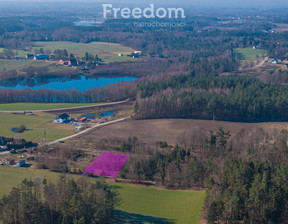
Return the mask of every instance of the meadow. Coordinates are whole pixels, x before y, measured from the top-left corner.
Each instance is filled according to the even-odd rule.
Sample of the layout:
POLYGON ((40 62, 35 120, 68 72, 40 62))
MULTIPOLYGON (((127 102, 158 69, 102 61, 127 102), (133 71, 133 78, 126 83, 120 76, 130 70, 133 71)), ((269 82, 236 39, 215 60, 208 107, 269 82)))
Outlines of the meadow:
POLYGON ((16 60, 0 59, 0 72, 3 72, 11 70, 19 70, 24 69, 30 66, 36 68, 40 68, 48 73, 57 72, 67 71, 67 70, 72 72, 74 71, 70 68, 60 66, 56 66, 56 65, 55 61, 38 61, 32 60, 20 61, 16 60))
POLYGON ((22 61, 12 60, 4 59, 0 59, 0 72, 6 71, 14 69, 15 70, 22 69, 29 66, 39 67, 40 66, 44 66, 49 65, 46 62, 42 61, 36 61, 32 60, 22 61))
MULTIPOLYGON (((176 223, 185 224, 187 223, 192 224, 196 224, 200 223, 200 215, 205 196, 205 192, 174 191, 158 189, 148 187, 116 183, 112 183, 112 185, 120 194, 122 202, 118 209, 119 209, 135 216, 151 216, 168 220, 173 221, 176 223)), ((10 192, 12 187, 16 187, 24 178, 44 177, 50 181, 55 182, 58 180, 59 174, 50 172, 46 170, 37 170, 22 168, 0 167, 0 181, 1 185, 0 192, 0 197, 10 192)), ((107 179, 109 183, 112 180, 107 179)))
MULTIPOLYGON (((135 51, 134 49, 118 44, 99 42, 93 42, 88 44, 63 41, 56 41, 54 42, 35 42, 33 50, 34 49, 39 49, 41 48, 49 50, 52 52, 57 49, 65 50, 63 49, 65 49, 70 53, 74 54, 74 56, 81 59, 85 54, 87 52, 95 57, 96 53, 100 58, 106 60, 104 59, 114 58, 109 60, 114 61, 115 61, 118 54, 128 55, 135 51)), ((130 60, 130 58, 124 56, 119 58, 120 61, 125 59, 130 60)))
POLYGON ((267 54, 267 52, 261 49, 244 48, 238 48, 233 51, 237 54, 241 54, 244 58, 245 61, 252 61, 257 60, 256 56, 258 55, 259 56, 266 56, 267 54))
MULTIPOLYGON (((28 51, 18 50, 12 50, 12 51, 16 57, 17 56, 22 57, 26 57, 27 53, 30 53, 28 51)), ((0 53, 2 53, 5 49, 6 48, 0 48, 0 53)))
POLYGON ((103 104, 101 103, 12 103, 10 104, 0 104, 0 111, 22 111, 41 110, 49 110, 67 108, 72 108, 86 106, 90 106, 99 104, 103 104))
POLYGON ((50 114, 44 113, 40 113, 35 116, 29 116, 17 114, 0 113, 0 122, 1 126, 0 131, 0 136, 11 137, 18 135, 25 140, 34 141, 38 142, 38 141, 43 139, 45 130, 46 132, 46 139, 49 141, 57 140, 57 139, 68 136, 75 133, 74 129, 73 131, 74 126, 67 124, 54 124, 53 121, 55 116, 50 114), (25 126, 27 130, 20 134, 16 134, 10 130, 13 128, 16 128, 22 125, 25 126))

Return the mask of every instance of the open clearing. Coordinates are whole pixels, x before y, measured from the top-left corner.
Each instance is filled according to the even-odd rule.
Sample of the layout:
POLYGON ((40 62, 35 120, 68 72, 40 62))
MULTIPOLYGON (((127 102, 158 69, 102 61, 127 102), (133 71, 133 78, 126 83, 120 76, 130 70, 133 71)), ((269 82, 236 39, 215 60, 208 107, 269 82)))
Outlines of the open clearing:
POLYGON ((238 48, 233 51, 237 54, 241 54, 244 58, 245 61, 252 61, 257 60, 256 56, 258 55, 259 56, 266 56, 267 54, 267 52, 261 49, 244 48, 238 48))
MULTIPOLYGON (((168 219, 181 224, 195 224, 200 223, 200 214, 202 206, 204 202, 205 192, 196 192, 180 191, 162 190, 140 186, 116 183, 112 183, 119 193, 122 199, 122 203, 119 208, 119 209, 129 213, 168 219)), ((0 192, 0 197, 10 192, 11 188, 16 186, 25 178, 45 177, 47 179, 56 183, 60 174, 50 172, 46 170, 35 170, 23 168, 0 167, 0 181, 1 185, 0 192)))
POLYGON ((153 120, 129 120, 104 127, 97 129, 85 136, 81 136, 81 138, 88 138, 92 137, 99 140, 107 138, 114 138, 114 137, 127 139, 130 137, 136 137, 140 140, 144 142, 153 144, 159 141, 165 141, 169 144, 175 144, 178 137, 182 135, 190 132, 194 130, 202 129, 208 133, 209 135, 209 131, 217 131, 218 128, 221 127, 226 131, 230 130, 232 137, 243 129, 248 131, 257 128, 262 128, 265 130, 267 130, 275 128, 280 130, 284 129, 288 129, 288 122, 278 122, 256 123, 243 123, 229 122, 205 120, 183 119, 157 119, 153 120))
POLYGON ((161 190, 153 188, 149 188, 140 186, 127 185, 123 184, 116 184, 123 199, 123 203, 120 207, 122 210, 138 214, 148 215, 158 217, 164 218, 175 221, 176 223, 191 224, 195 223, 200 223, 200 215, 205 196, 205 192, 189 192, 181 191, 161 190))
MULTIPOLYGON (((66 49, 68 52, 73 54, 77 57, 80 58, 84 57, 85 53, 88 52, 88 53, 93 55, 94 56, 97 54, 100 58, 105 59, 114 58, 118 56, 118 54, 128 55, 135 51, 134 49, 118 44, 99 42, 94 42, 87 44, 62 41, 57 41, 53 42, 35 42, 34 50, 35 48, 40 49, 38 48, 48 49, 52 52, 57 49, 61 49, 62 50, 66 49)), ((121 58, 123 57, 118 57, 121 58)))
POLYGON ((288 24, 282 23, 273 23, 273 25, 276 25, 276 28, 272 29, 275 30, 277 32, 284 32, 288 31, 288 24))
POLYGON ((42 113, 37 116, 30 116, 14 114, 10 114, 0 113, 0 136, 11 137, 18 135, 22 138, 26 140, 33 141, 38 141, 43 139, 44 135, 44 131, 46 131, 46 139, 50 141, 58 139, 75 133, 73 129, 74 126, 67 124, 57 124, 53 123, 55 116, 50 114, 42 113), (21 124, 25 126, 27 130, 20 134, 16 134, 10 130, 12 129, 21 126, 21 124))

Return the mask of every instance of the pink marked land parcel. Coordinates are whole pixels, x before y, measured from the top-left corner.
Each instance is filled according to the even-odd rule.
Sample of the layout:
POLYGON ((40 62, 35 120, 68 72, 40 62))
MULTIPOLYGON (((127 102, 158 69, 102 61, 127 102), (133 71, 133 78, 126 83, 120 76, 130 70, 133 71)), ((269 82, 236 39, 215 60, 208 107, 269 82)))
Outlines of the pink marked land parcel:
POLYGON ((118 154, 114 153, 103 152, 100 156, 95 159, 83 172, 85 173, 108 177, 116 178, 126 162, 129 157, 129 155, 118 154))

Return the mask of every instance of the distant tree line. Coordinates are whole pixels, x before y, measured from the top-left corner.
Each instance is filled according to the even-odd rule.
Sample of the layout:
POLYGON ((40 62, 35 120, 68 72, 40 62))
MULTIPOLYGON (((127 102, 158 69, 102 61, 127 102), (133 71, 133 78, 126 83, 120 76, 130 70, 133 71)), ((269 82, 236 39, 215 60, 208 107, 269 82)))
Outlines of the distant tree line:
POLYGON ((141 119, 152 118, 192 118, 237 121, 247 121, 251 122, 264 121, 288 121, 287 109, 288 101, 288 89, 286 85, 264 83, 253 77, 227 76, 204 76, 194 77, 187 75, 180 75, 153 82, 145 82, 141 83, 138 89, 137 103, 135 107, 136 117, 141 119))

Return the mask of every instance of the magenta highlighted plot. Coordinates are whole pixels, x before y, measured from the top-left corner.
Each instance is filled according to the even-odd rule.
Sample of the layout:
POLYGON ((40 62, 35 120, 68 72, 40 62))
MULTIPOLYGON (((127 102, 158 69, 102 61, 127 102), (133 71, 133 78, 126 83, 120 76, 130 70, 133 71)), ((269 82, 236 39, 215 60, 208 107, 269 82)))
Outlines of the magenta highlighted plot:
POLYGON ((118 154, 114 153, 103 152, 100 156, 91 163, 83 172, 86 173, 91 174, 108 177, 116 178, 123 167, 125 163, 129 157, 129 155, 118 154))

